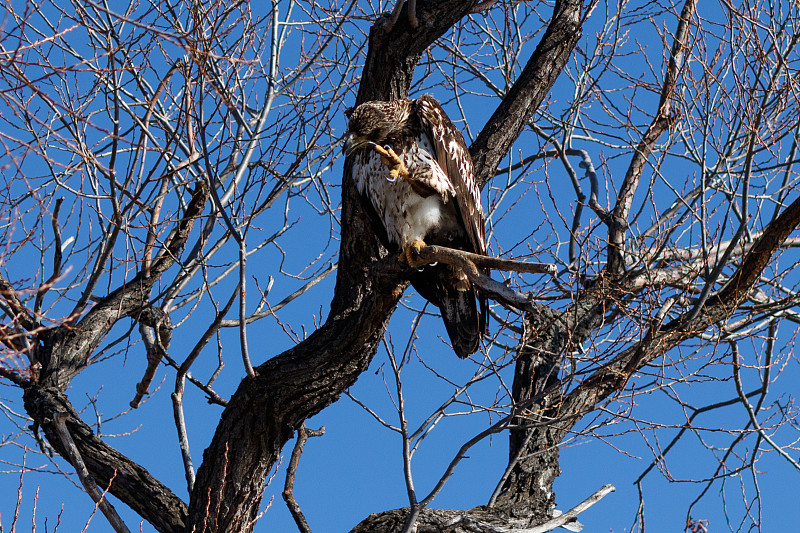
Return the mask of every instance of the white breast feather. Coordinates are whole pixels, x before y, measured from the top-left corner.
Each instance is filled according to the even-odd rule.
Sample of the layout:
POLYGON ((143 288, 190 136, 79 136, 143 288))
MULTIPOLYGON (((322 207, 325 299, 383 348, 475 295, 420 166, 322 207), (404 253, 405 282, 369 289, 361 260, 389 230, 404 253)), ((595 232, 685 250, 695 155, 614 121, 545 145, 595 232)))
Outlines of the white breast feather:
POLYGON ((412 190, 406 199, 405 206, 407 214, 405 221, 407 227, 403 237, 406 242, 401 242, 401 246, 405 246, 416 240, 424 240, 426 234, 434 227, 441 225, 443 203, 441 198, 436 195, 432 195, 424 199, 412 190))

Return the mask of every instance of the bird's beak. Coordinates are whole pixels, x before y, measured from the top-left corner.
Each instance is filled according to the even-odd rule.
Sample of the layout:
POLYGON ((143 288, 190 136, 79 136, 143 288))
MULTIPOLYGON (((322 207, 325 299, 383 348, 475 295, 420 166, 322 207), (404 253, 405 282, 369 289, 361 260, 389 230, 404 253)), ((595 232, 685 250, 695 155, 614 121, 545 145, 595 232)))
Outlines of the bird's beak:
POLYGON ((354 151, 369 142, 368 140, 355 134, 356 133, 349 132, 346 137, 344 142, 343 149, 345 155, 350 155, 354 151))

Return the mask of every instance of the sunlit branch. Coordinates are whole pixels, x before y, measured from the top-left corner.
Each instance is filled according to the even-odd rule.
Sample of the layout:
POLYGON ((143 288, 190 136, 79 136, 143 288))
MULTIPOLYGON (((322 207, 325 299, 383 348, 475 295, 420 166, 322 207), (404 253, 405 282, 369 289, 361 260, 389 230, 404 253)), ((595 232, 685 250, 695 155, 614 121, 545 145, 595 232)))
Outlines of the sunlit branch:
POLYGON ((620 274, 624 266, 624 236, 627 230, 631 206, 648 158, 652 151, 656 142, 674 120, 672 104, 680 72, 683 68, 683 54, 688 45, 689 26, 694 15, 696 0, 686 0, 680 16, 672 47, 671 55, 664 82, 661 89, 661 97, 655 117, 635 149, 634 155, 627 170, 617 198, 616 204, 611 214, 608 236, 608 270, 613 274, 620 274))
POLYGON ((403 533, 409 533, 416 530, 416 519, 421 509, 418 505, 411 467, 411 439, 408 432, 408 423, 405 412, 405 401, 398 363, 394 355, 393 347, 391 347, 384 336, 383 343, 385 348, 390 362, 395 380, 395 387, 397 412, 400 424, 399 425, 402 442, 403 471, 410 511, 403 529, 403 533))
POLYGON ((565 527, 572 523, 577 521, 577 516, 592 506, 610 493, 616 490, 612 484, 606 484, 586 499, 571 509, 559 515, 544 523, 529 529, 524 530, 520 530, 520 533, 545 533, 553 530, 559 527, 565 527))

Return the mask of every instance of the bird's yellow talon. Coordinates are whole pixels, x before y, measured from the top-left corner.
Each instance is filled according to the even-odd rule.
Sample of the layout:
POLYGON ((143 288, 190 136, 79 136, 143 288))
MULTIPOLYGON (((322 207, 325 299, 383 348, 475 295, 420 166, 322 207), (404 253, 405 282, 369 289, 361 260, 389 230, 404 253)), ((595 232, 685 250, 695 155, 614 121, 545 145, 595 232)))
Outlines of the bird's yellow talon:
POLYGON ((416 268, 427 265, 428 261, 423 260, 420 256, 421 251, 427 246, 424 241, 416 240, 410 244, 403 250, 399 253, 399 260, 411 266, 416 268))
POLYGON ((410 174, 400 158, 390 146, 385 147, 375 144, 373 148, 377 153, 381 155, 381 161, 390 171, 390 181, 394 181, 399 177, 409 180, 410 174))

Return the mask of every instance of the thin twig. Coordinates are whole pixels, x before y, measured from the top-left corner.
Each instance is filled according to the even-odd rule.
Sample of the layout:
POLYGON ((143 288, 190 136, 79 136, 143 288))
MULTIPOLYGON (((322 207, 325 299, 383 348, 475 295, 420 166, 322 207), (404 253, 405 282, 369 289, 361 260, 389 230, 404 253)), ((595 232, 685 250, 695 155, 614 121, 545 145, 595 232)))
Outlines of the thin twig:
POLYGON ((301 454, 308 438, 320 436, 324 435, 325 431, 324 426, 317 430, 310 430, 303 425, 297 431, 297 438, 287 470, 284 490, 282 494, 285 501, 301 533, 311 533, 311 530, 293 494, 294 483, 301 454))
POLYGON ((53 284, 61 275, 62 257, 62 240, 58 220, 60 211, 64 198, 61 197, 56 200, 55 207, 51 216, 51 225, 53 232, 54 241, 53 246, 54 253, 53 260, 53 272, 49 279, 42 284, 37 292, 34 305, 34 317, 40 314, 46 292, 51 288, 53 284))
MULTIPOLYGON (((254 312, 245 319, 248 324, 267 316, 273 315, 288 304, 306 292, 338 268, 338 263, 331 263, 324 271, 320 272, 317 276, 273 306, 268 306, 268 310, 254 312)), ((238 319, 227 319, 220 322, 220 327, 236 327, 240 325, 238 319)), ((260 303, 259 308, 263 306, 263 303, 260 303)))
POLYGON ((770 436, 762 429, 757 419, 753 409, 744 393, 740 375, 740 368, 738 347, 733 340, 730 344, 732 352, 733 364, 733 372, 736 389, 742 404, 746 409, 752 424, 762 438, 780 455, 790 463, 796 470, 800 471, 800 463, 791 457, 785 450, 772 440, 770 436))
POLYGON ((392 349, 388 344, 385 337, 383 340, 394 373, 397 397, 397 408, 400 421, 400 427, 402 438, 402 444, 404 475, 410 507, 410 511, 408 515, 403 529, 403 533, 410 533, 416 530, 416 522, 422 507, 418 503, 411 470, 411 462, 410 439, 408 432, 408 426, 404 408, 404 399, 400 374, 400 370, 392 349))
MULTIPOLYGON (((379 423, 388 429, 399 433, 401 431, 400 428, 393 426, 387 422, 382 419, 375 411, 371 409, 359 400, 348 391, 345 391, 344 394, 369 414, 379 423)), ((0 367, 0 372, 2 369, 0 367)))

